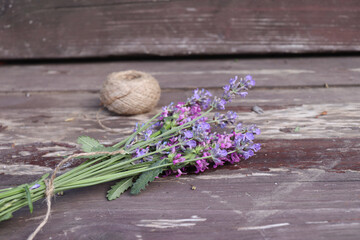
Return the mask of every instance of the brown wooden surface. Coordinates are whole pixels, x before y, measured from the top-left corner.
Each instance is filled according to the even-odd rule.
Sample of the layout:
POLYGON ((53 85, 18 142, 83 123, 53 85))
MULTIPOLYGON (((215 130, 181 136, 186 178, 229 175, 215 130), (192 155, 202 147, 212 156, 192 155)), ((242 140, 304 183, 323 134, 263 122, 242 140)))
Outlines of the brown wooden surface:
MULTIPOLYGON (((118 62, 98 64, 17 65, 2 65, 0 72, 0 188, 32 181, 45 172, 50 172, 62 156, 80 151, 75 140, 81 134, 95 137, 105 144, 110 144, 118 141, 129 133, 135 122, 144 121, 153 115, 159 108, 148 114, 126 117, 118 116, 105 111, 100 112, 101 122, 117 131, 112 133, 97 125, 96 114, 99 108, 98 92, 99 85, 108 73, 117 69, 136 68, 150 72, 156 72, 163 90, 159 106, 167 104, 171 101, 180 101, 191 95, 190 87, 210 87, 214 93, 221 93, 214 88, 224 85, 233 71, 247 72, 256 76, 257 84, 246 99, 236 99, 228 108, 239 113, 241 121, 245 123, 256 123, 263 130, 258 140, 264 147, 255 157, 233 166, 227 166, 198 175, 194 174, 179 178, 171 177, 158 179, 150 185, 148 189, 136 197, 126 194, 116 201, 108 202, 104 197, 110 184, 69 191, 54 201, 52 215, 48 224, 39 235, 38 239, 207 239, 346 239, 357 240, 360 233, 360 108, 359 57, 346 58, 311 58, 289 59, 215 60, 198 62, 197 69, 194 61, 132 62, 118 62), (271 69, 271 62, 278 73, 257 74, 261 69, 271 69), (262 115, 250 110, 255 104, 266 110, 262 115), (290 74, 280 70, 292 69, 299 72, 290 74), (331 83, 329 88, 324 88, 323 83, 331 83), (225 68, 231 72, 216 72, 225 68), (56 71, 68 71, 57 75, 56 71), (299 73, 303 69, 311 72, 299 73), (196 186, 196 190, 191 190, 191 186, 196 186)), ((14 218, 0 224, 0 239, 25 239, 35 228, 45 213, 45 202, 38 202, 32 215, 25 208, 16 213, 14 218)), ((70 167, 79 163, 72 162, 70 167)))
POLYGON ((360 50, 360 33, 359 29, 360 15, 360 1, 353 0, 317 1, 307 0, 289 1, 285 0, 277 1, 266 0, 254 1, 219 0, 193 1, 154 1, 150 0, 134 1, 76 0, 56 1, 0 0, 0 59, 63 58, 96 56, 95 57, 138 55, 160 55, 165 56, 182 55, 292 53, 327 52, 352 52, 360 50))
POLYGON ((200 60, 169 60, 147 61, 121 61, 104 63, 52 64, 18 65, 0 65, 0 80, 2 84, 0 88, 1 93, 7 92, 56 91, 88 91, 97 92, 109 73, 131 69, 148 72, 152 74, 159 82, 162 89, 193 89, 198 87, 217 88, 222 85, 224 80, 236 75, 243 75, 252 74, 257 80, 257 87, 280 87, 284 88, 305 87, 324 87, 325 83, 331 86, 360 86, 360 59, 356 57, 308 57, 306 58, 270 58, 250 59, 200 60))

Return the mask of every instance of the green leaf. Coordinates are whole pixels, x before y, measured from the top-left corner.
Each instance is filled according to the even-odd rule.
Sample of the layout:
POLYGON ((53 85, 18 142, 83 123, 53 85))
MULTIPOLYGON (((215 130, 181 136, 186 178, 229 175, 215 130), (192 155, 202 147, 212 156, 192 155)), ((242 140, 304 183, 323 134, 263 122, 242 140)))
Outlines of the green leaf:
POLYGON ((107 147, 100 145, 102 146, 95 147, 91 150, 94 152, 98 152, 100 151, 111 152, 116 151, 119 149, 115 147, 107 147))
MULTIPOLYGON (((118 148, 114 147, 106 147, 98 142, 97 140, 87 136, 80 136, 77 142, 82 145, 82 150, 85 152, 111 152, 119 150, 118 148)), ((100 157, 104 155, 105 154, 95 154, 97 155, 87 156, 81 156, 76 158, 83 158, 92 159, 100 157)))
MULTIPOLYGON (((119 148, 111 147, 106 147, 101 145, 101 146, 94 147, 90 152, 111 152, 119 150, 117 149, 119 148)), ((96 155, 87 156, 83 156, 75 157, 77 158, 81 159, 79 158, 94 159, 105 155, 103 154, 94 154, 96 155)))
MULTIPOLYGON (((131 194, 136 195, 140 193, 141 191, 145 189, 149 182, 152 182, 157 176, 163 172, 164 168, 160 168, 162 167, 147 171, 142 173, 133 185, 131 189, 131 194)), ((154 162, 151 166, 150 164, 149 168, 160 166, 164 161, 164 159, 154 162)))
POLYGON ((77 143, 82 145, 82 150, 85 152, 90 152, 94 151, 93 149, 101 147, 105 147, 97 141, 97 140, 87 136, 80 136, 77 141, 77 143))
POLYGON ((3 221, 7 220, 13 217, 12 213, 8 213, 0 217, 0 222, 3 221))
POLYGON ((28 185, 25 185, 24 187, 26 195, 26 197, 30 211, 31 214, 33 211, 33 207, 31 195, 28 185))
POLYGON ((133 185, 133 177, 129 177, 131 178, 126 178, 120 181, 111 187, 111 188, 107 193, 107 197, 109 201, 117 198, 130 187, 133 185))

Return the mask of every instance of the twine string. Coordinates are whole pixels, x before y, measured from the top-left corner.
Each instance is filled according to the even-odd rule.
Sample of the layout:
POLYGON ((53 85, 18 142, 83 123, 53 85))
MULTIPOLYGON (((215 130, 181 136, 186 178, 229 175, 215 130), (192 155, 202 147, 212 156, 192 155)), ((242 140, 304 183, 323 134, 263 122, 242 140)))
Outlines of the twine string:
POLYGON ((54 186, 54 182, 57 173, 63 165, 73 158, 87 156, 92 156, 100 154, 106 154, 110 156, 120 154, 125 154, 125 151, 122 149, 117 151, 111 152, 102 151, 96 152, 86 153, 74 154, 64 159, 57 165, 52 174, 50 178, 51 179, 46 179, 44 180, 46 187, 45 196, 46 194, 47 211, 44 218, 40 224, 38 226, 31 234, 27 239, 28 240, 33 240, 35 237, 46 224, 48 221, 51 214, 51 200, 54 195, 55 188, 54 186))
POLYGON ((100 126, 101 127, 105 130, 115 133, 119 133, 121 131, 118 131, 109 127, 106 126, 101 122, 100 117, 100 113, 103 109, 104 108, 99 108, 98 113, 97 111, 96 118, 97 122, 100 126))

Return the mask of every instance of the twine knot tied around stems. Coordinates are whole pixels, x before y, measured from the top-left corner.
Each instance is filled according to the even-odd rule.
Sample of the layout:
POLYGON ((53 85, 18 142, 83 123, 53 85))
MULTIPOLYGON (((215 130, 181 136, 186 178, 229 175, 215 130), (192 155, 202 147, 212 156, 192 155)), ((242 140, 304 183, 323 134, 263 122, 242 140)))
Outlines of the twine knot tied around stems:
POLYGON ((51 199, 54 195, 55 191, 54 181, 57 173, 64 164, 70 160, 74 158, 88 156, 92 156, 100 154, 106 154, 110 156, 116 155, 119 154, 123 154, 127 153, 122 149, 119 149, 121 150, 111 152, 107 152, 103 151, 99 152, 94 152, 86 153, 74 154, 64 159, 57 165, 52 174, 50 178, 51 179, 46 179, 44 180, 46 187, 46 189, 45 196, 46 194, 47 211, 43 220, 34 231, 27 239, 28 240, 33 240, 38 233, 45 225, 48 221, 51 213, 51 199))

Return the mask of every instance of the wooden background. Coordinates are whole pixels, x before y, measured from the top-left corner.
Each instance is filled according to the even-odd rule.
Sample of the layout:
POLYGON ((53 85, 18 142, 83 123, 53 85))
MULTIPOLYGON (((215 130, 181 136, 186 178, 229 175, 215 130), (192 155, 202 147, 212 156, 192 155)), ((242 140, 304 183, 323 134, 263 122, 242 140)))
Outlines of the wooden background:
MULTIPOLYGON (((107 239, 142 240, 163 239, 186 240, 190 239, 207 240, 249 239, 290 240, 316 239, 337 240, 358 240, 360 235, 360 25, 360 1, 350 0, 277 0, 240 1, 222 0, 185 1, 149 0, 35 0, 0 0, 0 188, 31 182, 46 172, 50 173, 63 157, 81 151, 76 143, 77 136, 86 135, 99 139, 103 144, 113 144, 128 135, 136 122, 143 122, 159 111, 161 106, 186 99, 194 88, 207 88, 217 95, 221 94, 221 87, 234 75, 253 75, 257 83, 246 98, 233 101, 227 109, 237 111, 243 124, 256 123, 263 131, 257 140, 263 147, 254 157, 233 166, 226 166, 200 174, 192 174, 178 178, 172 177, 157 179, 139 196, 124 195, 111 203, 104 196, 111 183, 65 192, 64 196, 55 197, 51 219, 36 239, 107 239), (159 82, 162 89, 161 99, 156 109, 149 113, 135 116, 119 116, 103 110, 100 114, 101 122, 114 130, 110 131, 99 126, 96 116, 100 106, 99 90, 108 73, 131 69, 150 72, 159 82), (256 105, 264 109, 264 114, 258 114, 251 110, 256 105)), ((40 201, 34 205, 34 213, 30 214, 27 208, 18 211, 11 220, 0 223, 0 239, 25 239, 37 226, 45 214, 45 203, 40 201)), ((71 162, 64 171, 79 163, 71 162)))
POLYGON ((200 1, 138 0, 131 1, 125 0, 64 0, 60 1, 50 0, 0 0, 0 59, 66 58, 151 55, 165 56, 251 54, 286 53, 353 52, 360 52, 360 2, 356 0, 289 0, 256 0, 204 0, 200 1))
MULTIPOLYGON (((131 196, 127 193, 113 202, 106 201, 105 195, 110 183, 67 192, 54 200, 52 215, 44 230, 38 235, 38 239, 141 239, 145 240, 160 239, 186 240, 190 238, 202 240, 214 239, 218 240, 241 239, 300 240, 304 239, 357 240, 360 235, 360 160, 360 59, 356 57, 322 57, 317 58, 226 59, 198 60, 127 61, 60 64, 6 65, 0 66, 0 81, 3 89, 0 93, 0 188, 33 181, 43 173, 50 172, 63 156, 79 152, 79 148, 75 143, 78 136, 87 135, 97 138, 104 144, 115 143, 130 133, 135 123, 144 121, 160 110, 161 106, 174 101, 182 101, 191 94, 191 87, 207 87, 215 94, 221 94, 221 86, 234 74, 252 73, 258 83, 245 100, 241 98, 232 102, 229 109, 237 112, 244 124, 255 123, 263 130, 257 141, 261 143, 263 148, 255 157, 234 166, 226 166, 199 175, 193 174, 179 178, 171 177, 156 180, 139 196, 131 196), (101 121, 116 132, 103 129, 97 122, 96 115, 99 109, 99 86, 108 72, 127 69, 139 69, 153 73, 162 86, 162 95, 157 108, 151 113, 127 117, 115 115, 105 111, 100 114, 101 121), (263 114, 257 114, 251 110, 255 104, 266 110, 263 114), (191 190, 191 186, 196 186, 196 190, 191 190)), ((26 207, 15 214, 13 219, 0 223, 0 235, 12 240, 25 239, 35 228, 45 213, 45 203, 39 200, 32 215, 26 207)))

